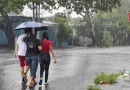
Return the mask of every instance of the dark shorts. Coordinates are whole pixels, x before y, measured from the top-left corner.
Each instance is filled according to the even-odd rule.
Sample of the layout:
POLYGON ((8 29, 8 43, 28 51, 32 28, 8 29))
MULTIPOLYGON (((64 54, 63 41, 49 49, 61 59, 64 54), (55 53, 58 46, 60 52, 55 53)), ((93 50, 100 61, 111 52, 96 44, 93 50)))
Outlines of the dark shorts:
POLYGON ((25 59, 25 56, 18 56, 20 63, 20 67, 28 66, 28 65, 25 59))

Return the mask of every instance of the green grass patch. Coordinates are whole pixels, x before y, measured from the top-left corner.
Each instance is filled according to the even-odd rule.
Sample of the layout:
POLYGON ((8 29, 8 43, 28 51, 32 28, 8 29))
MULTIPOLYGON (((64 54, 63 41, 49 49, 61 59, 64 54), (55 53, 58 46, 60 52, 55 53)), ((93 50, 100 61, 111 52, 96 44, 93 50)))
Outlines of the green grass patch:
POLYGON ((99 87, 95 86, 88 86, 87 90, 101 90, 99 87))
POLYGON ((121 76, 121 73, 115 74, 113 73, 108 75, 103 72, 101 74, 97 74, 95 78, 94 79, 94 83, 97 84, 115 84, 116 83, 116 79, 120 74, 121 76))

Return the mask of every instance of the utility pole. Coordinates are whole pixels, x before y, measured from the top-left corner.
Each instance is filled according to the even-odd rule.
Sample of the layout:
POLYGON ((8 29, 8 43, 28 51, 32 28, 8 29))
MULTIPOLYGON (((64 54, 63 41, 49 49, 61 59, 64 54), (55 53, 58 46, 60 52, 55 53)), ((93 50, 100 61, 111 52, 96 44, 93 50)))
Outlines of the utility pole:
MULTIPOLYGON (((40 22, 40 3, 34 3, 33 1, 33 14, 32 21, 40 22)), ((35 28, 31 29, 33 30, 33 34, 37 34, 36 36, 39 40, 40 37, 40 34, 38 30, 37 33, 35 33, 35 28)))
POLYGON ((35 21, 34 9, 34 2, 32 3, 33 5, 33 14, 32 21, 35 21))
MULTIPOLYGON (((36 6, 36 21, 39 22, 40 22, 40 3, 37 3, 36 6)), ((40 39, 40 33, 41 32, 37 31, 37 39, 40 39)))
MULTIPOLYGON (((35 4, 36 3, 32 2, 33 6, 33 14, 32 21, 35 21, 35 4)), ((32 31, 34 35, 35 33, 35 28, 32 28, 32 31)))

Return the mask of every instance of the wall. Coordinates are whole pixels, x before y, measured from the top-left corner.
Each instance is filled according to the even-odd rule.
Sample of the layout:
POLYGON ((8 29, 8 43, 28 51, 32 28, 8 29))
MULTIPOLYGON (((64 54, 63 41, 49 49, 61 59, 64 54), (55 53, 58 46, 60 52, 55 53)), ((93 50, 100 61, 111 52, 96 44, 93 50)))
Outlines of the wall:
MULTIPOLYGON (((21 23, 24 22, 29 21, 33 18, 28 17, 18 16, 12 17, 14 16, 10 17, 11 21, 12 21, 13 33, 13 37, 15 37, 15 43, 16 41, 18 36, 24 33, 24 31, 23 30, 19 30, 15 31, 15 27, 21 23)), ((4 31, 3 28, 4 30, 3 25, 7 26, 3 23, 5 22, 0 22, 3 24, 0 24, 0 44, 4 45, 8 45, 8 40, 7 36, 4 31)), ((53 27, 48 27, 48 30, 47 30, 40 31, 40 39, 42 39, 42 34, 46 31, 48 32, 50 40, 52 41, 54 47, 55 45, 55 33, 53 29, 53 27)))

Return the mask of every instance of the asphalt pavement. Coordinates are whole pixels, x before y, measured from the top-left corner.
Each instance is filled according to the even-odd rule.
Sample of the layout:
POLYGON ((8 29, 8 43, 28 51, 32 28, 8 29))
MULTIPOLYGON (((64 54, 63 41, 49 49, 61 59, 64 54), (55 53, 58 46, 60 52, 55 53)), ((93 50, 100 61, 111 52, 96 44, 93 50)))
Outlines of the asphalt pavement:
MULTIPOLYGON (((96 75, 97 74, 103 72, 110 74, 108 73, 116 73, 120 71, 118 70, 123 70, 124 68, 129 69, 130 67, 130 47, 123 47, 105 48, 85 48, 75 47, 77 48, 59 49, 55 49, 55 54, 57 59, 57 63, 55 65, 53 62, 53 58, 50 65, 49 78, 49 82, 48 80, 49 86, 45 88, 43 84, 42 88, 38 85, 37 85, 33 88, 31 90, 87 90, 87 86, 93 84, 93 80, 96 75)), ((27 85, 25 85, 21 83, 21 79, 19 67, 19 63, 18 59, 14 57, 13 52, 14 51, 6 50, 0 50, 0 90, 30 90, 27 82, 27 85)), ((128 81, 121 81, 118 83, 114 85, 100 85, 100 88, 103 90, 130 90, 130 80, 126 80, 128 81)), ((39 79, 39 65, 38 67, 36 80, 38 83, 39 79)), ((27 75, 29 79, 29 71, 27 75)))

